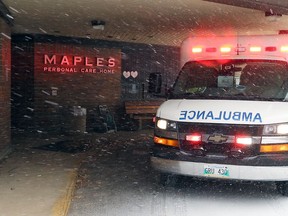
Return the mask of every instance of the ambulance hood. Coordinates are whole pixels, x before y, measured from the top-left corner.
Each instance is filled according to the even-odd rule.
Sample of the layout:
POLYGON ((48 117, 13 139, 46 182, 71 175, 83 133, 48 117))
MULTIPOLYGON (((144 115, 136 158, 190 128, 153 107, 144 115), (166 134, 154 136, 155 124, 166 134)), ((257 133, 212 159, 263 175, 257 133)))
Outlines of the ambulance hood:
POLYGON ((182 122, 209 123, 242 124, 266 124, 281 123, 288 122, 288 102, 249 101, 233 100, 180 100, 169 100, 163 103, 159 108, 157 112, 157 117, 169 120, 182 122))

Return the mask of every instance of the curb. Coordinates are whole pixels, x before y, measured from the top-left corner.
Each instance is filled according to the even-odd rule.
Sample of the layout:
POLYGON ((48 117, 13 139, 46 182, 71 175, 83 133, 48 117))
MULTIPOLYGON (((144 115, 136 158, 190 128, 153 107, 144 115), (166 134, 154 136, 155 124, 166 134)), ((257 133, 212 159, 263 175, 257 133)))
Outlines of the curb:
POLYGON ((67 184, 65 190, 66 193, 60 197, 59 198, 55 203, 52 210, 52 216, 65 216, 67 215, 74 192, 78 174, 78 169, 73 169, 69 174, 69 179, 67 184))

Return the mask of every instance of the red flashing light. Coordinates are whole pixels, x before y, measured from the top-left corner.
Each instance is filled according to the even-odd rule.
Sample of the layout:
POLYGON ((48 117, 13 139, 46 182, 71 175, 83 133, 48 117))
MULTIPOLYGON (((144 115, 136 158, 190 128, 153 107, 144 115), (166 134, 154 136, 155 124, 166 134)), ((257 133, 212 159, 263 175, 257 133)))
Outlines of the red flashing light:
POLYGON ((288 46, 283 46, 280 48, 281 52, 288 52, 288 46))
POLYGON ((269 46, 271 47, 267 47, 266 46, 265 51, 270 52, 278 51, 277 50, 277 48, 273 46, 269 46))
POLYGON ((206 48, 205 51, 208 52, 216 52, 218 50, 214 47, 209 47, 211 48, 206 48))
POLYGON ((254 47, 250 47, 250 52, 261 52, 262 50, 262 48, 257 46, 252 46, 254 47))
POLYGON ((197 133, 191 133, 193 134, 186 135, 186 140, 194 144, 199 144, 197 143, 201 142, 202 138, 201 134, 197 133))
POLYGON ((225 53, 231 52, 231 47, 225 47, 227 46, 223 47, 220 48, 220 52, 225 53))
POLYGON ((202 48, 200 47, 193 47, 192 49, 192 53, 201 53, 202 52, 202 48))

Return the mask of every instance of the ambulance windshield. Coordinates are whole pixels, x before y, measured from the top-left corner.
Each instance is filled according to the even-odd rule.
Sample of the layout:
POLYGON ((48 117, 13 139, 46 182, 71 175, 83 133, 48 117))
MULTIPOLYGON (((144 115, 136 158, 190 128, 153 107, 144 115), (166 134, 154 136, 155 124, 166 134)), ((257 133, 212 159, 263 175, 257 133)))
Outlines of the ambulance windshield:
POLYGON ((205 61, 189 62, 185 64, 174 84, 170 97, 173 98, 188 98, 211 99, 226 99, 249 100, 273 100, 284 101, 288 100, 288 70, 287 63, 282 61, 260 60, 213 60, 209 61, 205 61))

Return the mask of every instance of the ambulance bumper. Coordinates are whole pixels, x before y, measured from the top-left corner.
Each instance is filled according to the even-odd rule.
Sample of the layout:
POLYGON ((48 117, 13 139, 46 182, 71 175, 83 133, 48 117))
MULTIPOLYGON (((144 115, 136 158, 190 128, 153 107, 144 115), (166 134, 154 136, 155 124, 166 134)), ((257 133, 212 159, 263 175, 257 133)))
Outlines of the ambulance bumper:
POLYGON ((181 175, 208 178, 218 178, 235 180, 270 181, 288 181, 288 166, 253 166, 239 165, 221 164, 217 164, 200 162, 196 162, 176 160, 163 158, 159 157, 151 156, 151 164, 153 168, 162 172, 177 174, 181 175))

